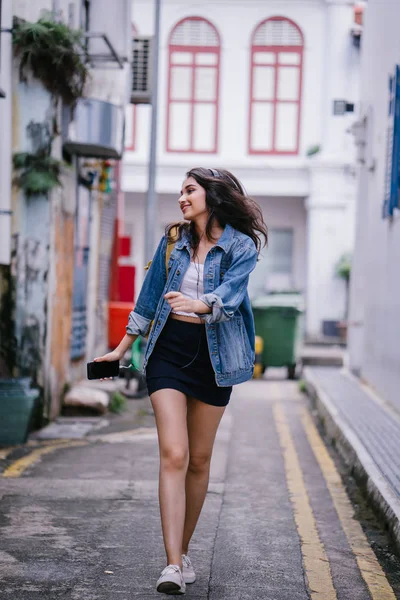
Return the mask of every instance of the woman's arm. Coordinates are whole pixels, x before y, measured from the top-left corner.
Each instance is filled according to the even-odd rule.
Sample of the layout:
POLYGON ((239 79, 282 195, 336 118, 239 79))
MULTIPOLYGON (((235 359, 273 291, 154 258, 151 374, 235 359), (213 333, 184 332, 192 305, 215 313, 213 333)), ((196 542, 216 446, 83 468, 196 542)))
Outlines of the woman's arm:
POLYGON ((151 323, 154 318, 158 304, 165 286, 167 276, 165 262, 167 237, 163 236, 155 253, 149 269, 146 275, 138 298, 134 310, 130 313, 128 324, 126 328, 126 333, 130 335, 139 335, 146 336, 150 328, 151 323))
POLYGON ((132 345, 138 337, 137 335, 132 335, 126 334, 119 344, 116 349, 100 357, 95 358, 93 362, 111 362, 117 360, 121 360, 125 353, 132 345))
POLYGON ((152 321, 154 317, 158 303, 165 285, 166 277, 165 255, 166 247, 166 237, 164 236, 161 240, 155 253, 153 260, 145 278, 134 310, 130 313, 125 335, 115 350, 93 360, 97 362, 120 360, 135 341, 139 335, 147 335, 152 321))

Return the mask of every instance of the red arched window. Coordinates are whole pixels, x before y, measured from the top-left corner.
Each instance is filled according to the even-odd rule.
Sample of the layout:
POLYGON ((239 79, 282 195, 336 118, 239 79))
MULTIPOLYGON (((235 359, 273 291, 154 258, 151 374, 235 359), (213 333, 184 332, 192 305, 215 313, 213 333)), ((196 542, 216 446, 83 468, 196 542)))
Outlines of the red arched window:
POLYGON ((179 22, 172 30, 169 42, 169 62, 166 146, 168 152, 190 152, 213 153, 217 151, 218 135, 218 108, 220 57, 220 37, 215 27, 208 21, 200 17, 189 17, 179 22))
POLYGON ((301 101, 303 54, 304 40, 302 32, 294 22, 284 17, 273 17, 260 23, 253 33, 251 53, 249 154, 294 155, 299 152, 301 101))
MULTIPOLYGON (((137 108, 135 104, 128 104, 126 108, 125 117, 125 150, 130 151, 135 151, 136 147, 136 126, 137 108)), ((138 37, 138 30, 134 23, 132 26, 132 38, 138 37)))

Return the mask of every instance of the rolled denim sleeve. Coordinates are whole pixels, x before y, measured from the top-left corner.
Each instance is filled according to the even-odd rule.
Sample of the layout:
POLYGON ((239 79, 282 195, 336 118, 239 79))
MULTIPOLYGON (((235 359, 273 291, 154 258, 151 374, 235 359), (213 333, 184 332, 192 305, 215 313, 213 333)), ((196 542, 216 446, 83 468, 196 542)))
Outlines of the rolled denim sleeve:
POLYGON ((224 281, 212 292, 204 294, 198 298, 211 309, 212 313, 199 315, 208 323, 213 323, 226 321, 232 318, 244 299, 247 289, 250 274, 256 266, 258 253, 252 241, 246 245, 235 250, 233 260, 229 268, 225 274, 224 281))
POLYGON ((146 318, 142 316, 134 310, 130 312, 128 320, 128 324, 126 327, 126 333, 130 335, 140 335, 145 336, 148 334, 152 320, 146 318))
POLYGON ((126 329, 126 333, 133 335, 139 335, 146 336, 149 330, 151 323, 154 318, 160 298, 161 298, 166 282, 166 268, 165 264, 166 246, 166 238, 164 235, 159 244, 143 283, 134 310, 130 313, 126 329))

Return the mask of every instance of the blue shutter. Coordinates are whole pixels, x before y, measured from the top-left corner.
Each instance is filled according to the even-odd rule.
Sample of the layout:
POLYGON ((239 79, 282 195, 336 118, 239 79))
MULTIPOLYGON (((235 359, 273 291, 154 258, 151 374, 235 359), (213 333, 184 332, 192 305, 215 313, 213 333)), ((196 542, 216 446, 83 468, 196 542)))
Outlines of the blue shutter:
POLYGON ((73 286, 72 319, 71 354, 71 359, 75 360, 84 356, 86 348, 87 322, 87 302, 88 280, 89 247, 75 249, 74 281, 73 286), (82 256, 78 259, 78 253, 82 256), (78 260, 80 264, 77 264, 78 260))
POLYGON ((386 154, 385 188, 383 208, 383 219, 393 215, 394 209, 399 207, 399 171, 400 149, 400 68, 397 64, 395 74, 389 78, 389 107, 386 154))
POLYGON ((87 325, 87 304, 89 263, 90 245, 89 247, 91 215, 91 195, 90 191, 78 185, 77 196, 77 206, 75 228, 74 273, 72 307, 72 320, 71 343, 70 355, 72 360, 80 359, 85 355, 86 347, 87 325))

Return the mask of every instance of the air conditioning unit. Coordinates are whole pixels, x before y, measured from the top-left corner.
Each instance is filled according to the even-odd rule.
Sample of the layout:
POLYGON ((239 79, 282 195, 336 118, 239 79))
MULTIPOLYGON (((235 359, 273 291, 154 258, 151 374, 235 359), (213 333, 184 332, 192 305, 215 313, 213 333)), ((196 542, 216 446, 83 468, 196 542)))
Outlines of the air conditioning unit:
POLYGON ((151 103, 151 75, 152 49, 153 37, 138 36, 133 37, 132 82, 131 103, 135 104, 144 103, 148 104, 151 103))
POLYGON ((124 107, 100 100, 87 98, 82 98, 77 101, 73 116, 69 107, 64 107, 62 118, 62 128, 63 148, 68 154, 86 157, 109 159, 121 159, 123 151, 124 127, 124 107))

